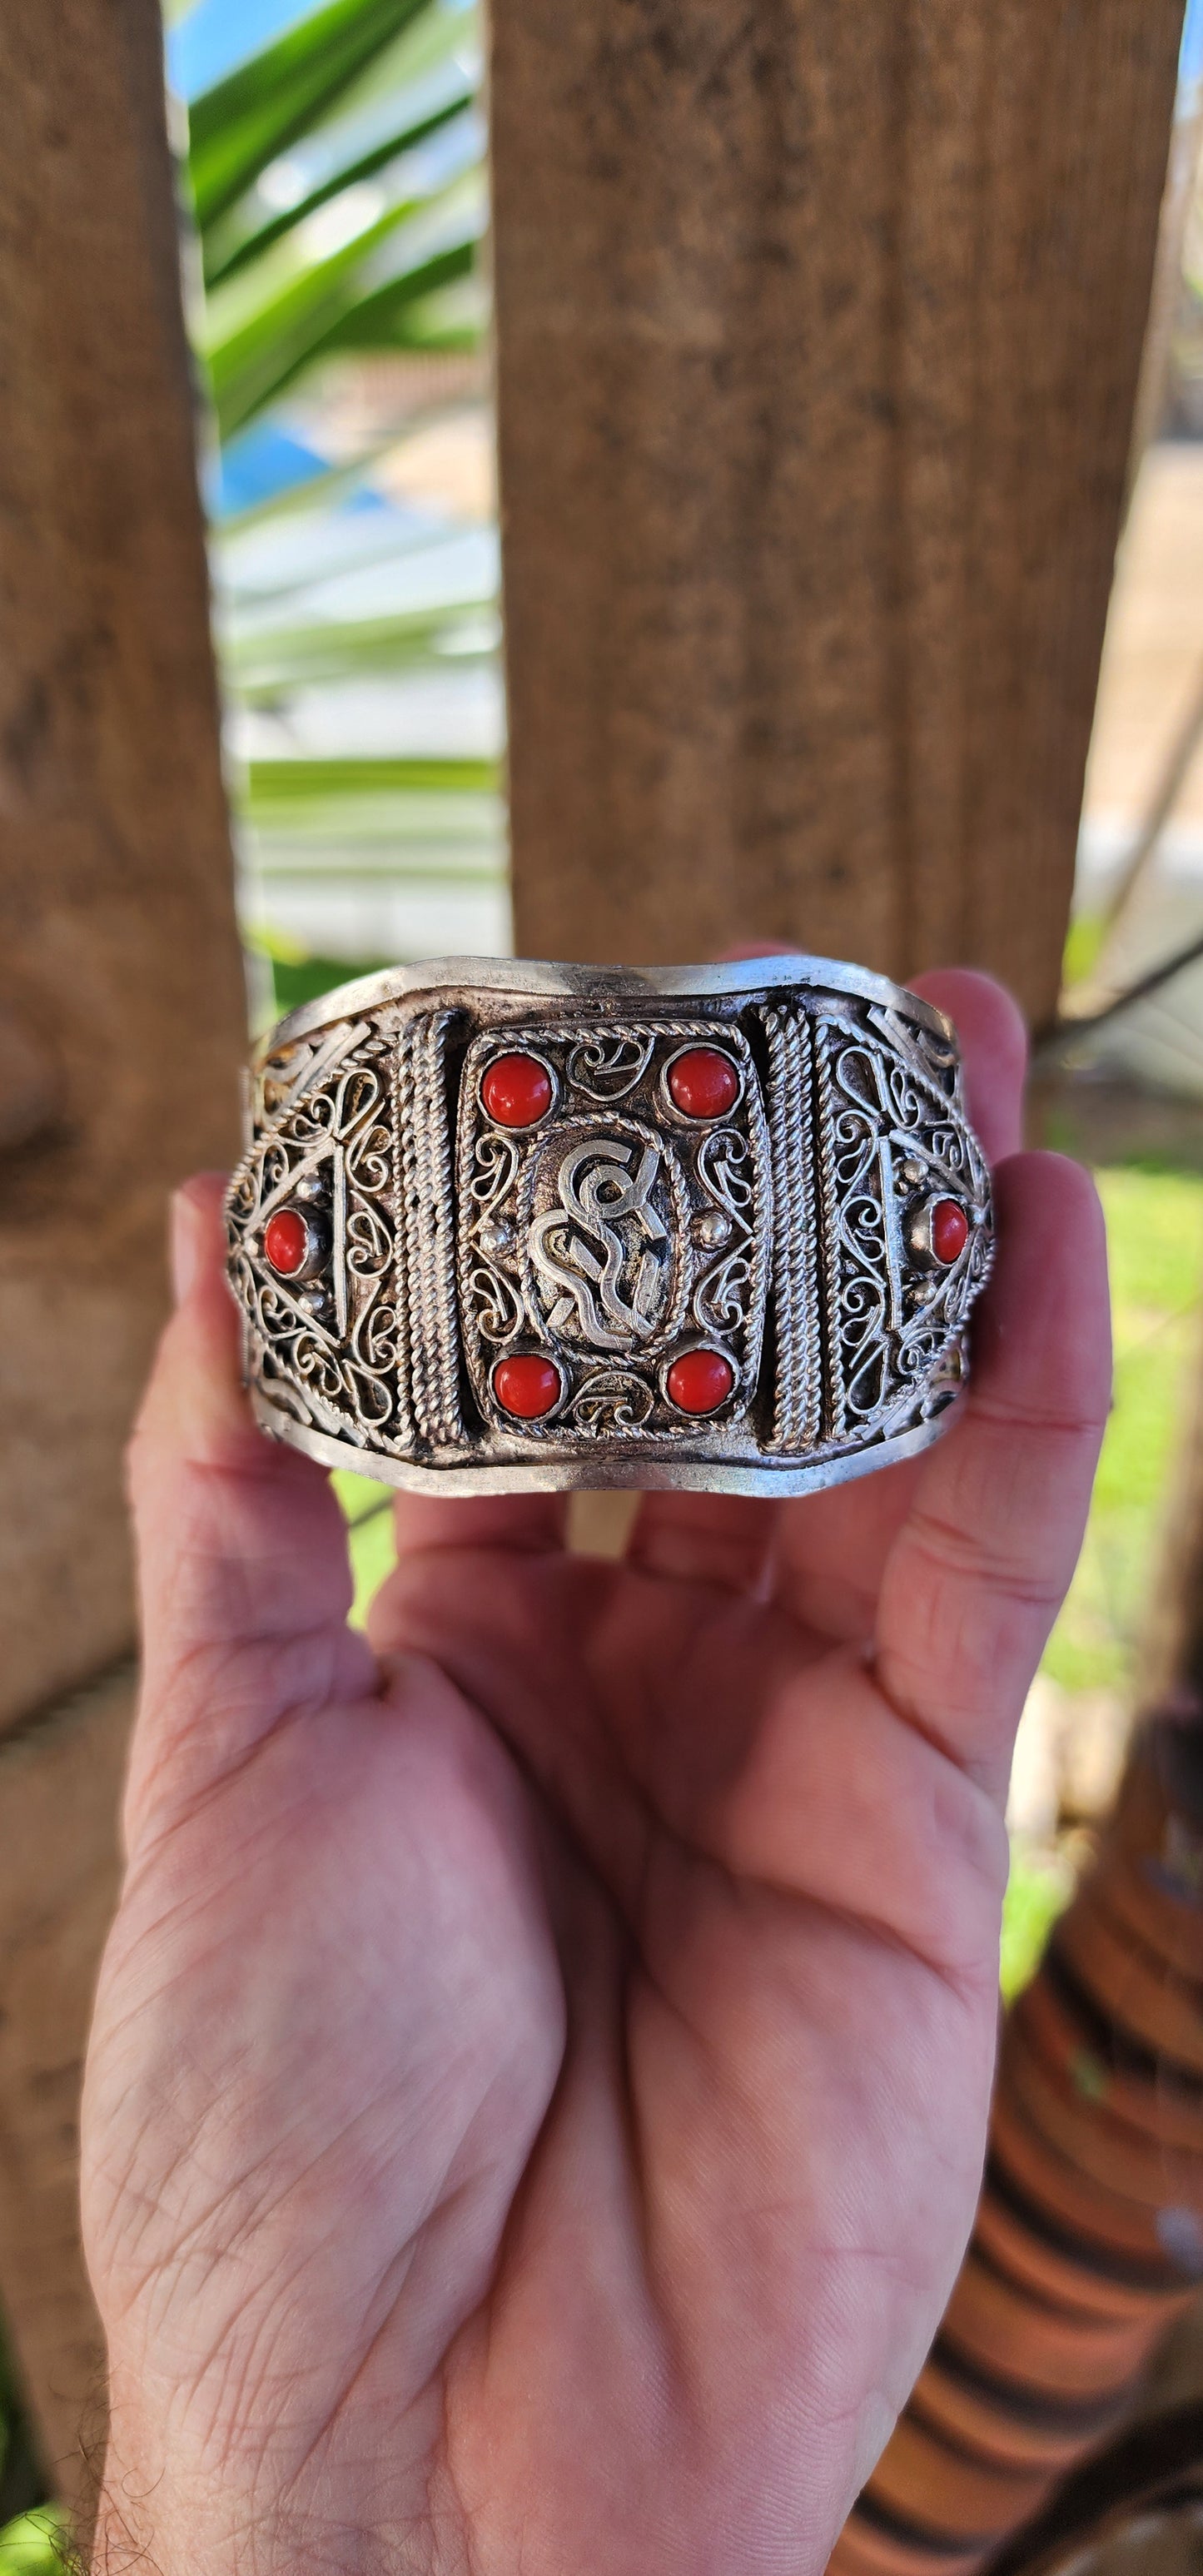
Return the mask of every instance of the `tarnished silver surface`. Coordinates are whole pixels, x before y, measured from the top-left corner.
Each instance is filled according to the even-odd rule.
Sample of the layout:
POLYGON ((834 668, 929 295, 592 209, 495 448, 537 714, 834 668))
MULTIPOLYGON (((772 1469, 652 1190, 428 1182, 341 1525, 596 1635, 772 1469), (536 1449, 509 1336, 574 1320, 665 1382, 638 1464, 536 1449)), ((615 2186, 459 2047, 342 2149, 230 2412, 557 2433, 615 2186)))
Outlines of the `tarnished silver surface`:
POLYGON ((955 1035, 941 1013, 885 979, 836 961, 788 956, 733 965, 638 971, 453 958, 360 979, 289 1015, 259 1048, 251 1071, 247 1150, 229 1187, 230 1277, 243 1314, 246 1373, 262 1426, 320 1460, 404 1486, 470 1492, 623 1485, 789 1494, 825 1486, 918 1451, 938 1434, 966 1372, 966 1322, 992 1258, 988 1172, 964 1111, 955 1035), (495 1059, 515 1052, 536 1061, 547 1107, 524 1128, 490 1116, 481 1088, 495 1059), (674 1064, 697 1047, 720 1051, 730 1102, 714 1117, 687 1116, 674 1098, 674 1064), (674 1399, 674 1363, 699 1350, 729 1389, 713 1413, 687 1414, 674 1399), (502 1401, 515 1358, 533 1364, 552 1394, 540 1418, 517 1420, 502 1401), (297 1267, 283 1276, 264 1250, 270 1219, 287 1211, 297 1267), (939 1256, 950 1202, 965 1213, 967 1240, 953 1259, 939 1256))

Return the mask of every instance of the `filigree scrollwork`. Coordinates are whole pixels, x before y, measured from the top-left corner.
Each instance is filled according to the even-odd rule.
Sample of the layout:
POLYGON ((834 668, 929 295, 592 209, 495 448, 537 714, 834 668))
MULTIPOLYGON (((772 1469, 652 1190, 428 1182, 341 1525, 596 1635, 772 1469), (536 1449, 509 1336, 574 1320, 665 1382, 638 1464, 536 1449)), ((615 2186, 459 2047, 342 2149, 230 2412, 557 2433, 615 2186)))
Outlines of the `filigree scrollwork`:
POLYGON ((750 1230, 755 1213, 756 1185, 751 1144, 747 1135, 729 1126, 709 1131, 700 1144, 697 1153, 697 1171, 703 1186, 718 1206, 724 1210, 746 1231, 750 1230))
POLYGON ((654 1033, 602 1029, 581 1037, 568 1053, 566 1071, 569 1084, 589 1100, 607 1106, 626 1098, 638 1086, 649 1064, 655 1042, 654 1033))
POLYGON ((511 1187, 518 1169, 519 1149, 514 1139, 493 1129, 487 1129, 475 1139, 467 1192, 475 1208, 474 1225, 487 1216, 511 1187))
POLYGON ((830 1354, 838 1413, 832 1427, 884 1438, 940 1409, 958 1382, 965 1320, 991 1260, 988 1174, 964 1116, 957 1056, 946 1040, 901 1013, 866 1004, 861 1014, 829 1012, 819 1034, 828 1162, 826 1218, 830 1241, 834 1351, 830 1354), (922 1210, 945 1192, 952 1193, 969 1221, 964 1251, 949 1265, 932 1264, 914 1250, 922 1210))
POLYGON ((654 1344, 661 1329, 675 1269, 671 1218, 680 1214, 680 1179, 669 1147, 642 1128, 629 1132, 627 1122, 614 1122, 621 1132, 588 1132, 562 1151, 556 1138, 532 1166, 537 1196, 540 1165, 554 1156, 554 1203, 528 1214, 525 1227, 526 1255, 535 1288, 527 1303, 541 1308, 553 1346, 561 1338, 597 1351, 628 1352, 654 1344))
POLYGON ((394 1230, 389 1213, 395 1160, 388 1037, 360 1023, 268 1059, 259 1085, 257 1133, 231 1184, 228 1203, 232 1224, 231 1279, 244 1311, 250 1369, 277 1405, 311 1427, 364 1444, 404 1447, 409 1430, 398 1368, 394 1230), (296 1201, 322 1214, 331 1250, 324 1274, 303 1287, 274 1275, 263 1252, 264 1227, 276 1207, 296 1201))
POLYGON ((516 1285, 481 1256, 466 1272, 466 1291, 472 1299, 478 1330, 489 1343, 498 1344, 511 1340, 524 1326, 525 1311, 521 1295, 516 1285))
POLYGON ((695 1287, 693 1313, 702 1330, 730 1333, 745 1323, 757 1291, 760 1268, 755 1235, 756 1191, 752 1151, 747 1135, 726 1126, 710 1132, 699 1145, 696 1158, 697 1174, 723 1227, 722 1232, 704 1215, 696 1229, 704 1244, 716 1240, 724 1247, 695 1287))
POLYGON ((643 1429, 651 1415, 655 1395, 647 1379, 629 1371, 612 1368, 597 1371, 583 1379, 570 1406, 570 1417, 576 1428, 592 1438, 628 1436, 643 1429))
POLYGON ((460 1086, 459 1275, 466 1352, 476 1401, 486 1420, 504 1429, 492 1373, 498 1353, 532 1339, 554 1360, 567 1394, 547 1420, 524 1421, 521 1437, 568 1448, 582 1439, 626 1438, 637 1428, 679 1443, 692 1425, 667 1392, 664 1366, 687 1327, 733 1342, 744 1410, 755 1382, 764 1303, 771 1190, 763 1102, 746 1039, 736 1023, 721 1022, 722 1043, 740 1065, 740 1099, 720 1124, 702 1119, 695 1127, 666 1111, 665 1070, 686 1041, 713 1037, 714 1021, 665 1017, 581 1028, 535 1015, 506 1034, 553 1071, 555 1106, 526 1133, 505 1129, 492 1120, 476 1071, 498 1044, 495 1030, 469 1050, 460 1086))
POLYGON ((512 1137, 487 1127, 474 1141, 465 1187, 467 1260, 464 1276, 464 1292, 483 1338, 494 1346, 508 1341, 523 1328, 525 1313, 520 1287, 501 1265, 514 1243, 514 1222, 504 1211, 519 1167, 519 1147, 512 1137))

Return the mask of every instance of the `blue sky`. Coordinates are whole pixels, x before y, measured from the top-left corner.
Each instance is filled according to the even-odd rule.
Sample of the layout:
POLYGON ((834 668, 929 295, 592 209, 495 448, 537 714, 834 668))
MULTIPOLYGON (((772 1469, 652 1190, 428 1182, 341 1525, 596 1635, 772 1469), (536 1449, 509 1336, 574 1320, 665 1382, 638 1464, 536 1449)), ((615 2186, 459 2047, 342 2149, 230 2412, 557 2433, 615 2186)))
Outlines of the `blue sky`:
POLYGON ((1181 77, 1184 84, 1197 82, 1203 74, 1203 0, 1187 0, 1187 5, 1182 44, 1181 77))
POLYGON ((167 61, 172 87, 187 100, 199 94, 268 40, 308 13, 313 0, 196 0, 185 16, 166 33, 167 61))

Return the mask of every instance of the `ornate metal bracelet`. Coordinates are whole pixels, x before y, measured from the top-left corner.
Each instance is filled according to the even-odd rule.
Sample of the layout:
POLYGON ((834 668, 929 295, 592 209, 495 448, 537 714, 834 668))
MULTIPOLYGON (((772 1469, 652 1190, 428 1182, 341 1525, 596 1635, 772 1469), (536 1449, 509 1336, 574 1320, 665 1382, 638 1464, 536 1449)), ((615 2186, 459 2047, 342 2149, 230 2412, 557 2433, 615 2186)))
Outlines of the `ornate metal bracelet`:
POLYGON ((809 1491, 915 1453, 937 1436, 966 1372, 967 1321, 992 1257, 988 1169, 964 1112, 956 1037, 940 1012, 881 977, 835 961, 789 956, 726 966, 637 971, 485 960, 447 960, 366 977, 292 1013, 259 1048, 251 1077, 248 1147, 229 1190, 230 1278, 244 1318, 246 1375, 262 1427, 321 1461, 404 1486, 470 1492, 622 1485, 787 1494, 809 1491))

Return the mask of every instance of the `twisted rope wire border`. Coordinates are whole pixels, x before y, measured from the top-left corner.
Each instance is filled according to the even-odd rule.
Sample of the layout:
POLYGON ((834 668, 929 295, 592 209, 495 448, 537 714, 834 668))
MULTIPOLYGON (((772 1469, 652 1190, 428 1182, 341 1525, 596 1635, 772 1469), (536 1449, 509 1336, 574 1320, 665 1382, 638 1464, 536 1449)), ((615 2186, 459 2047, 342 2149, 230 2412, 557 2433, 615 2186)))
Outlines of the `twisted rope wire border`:
POLYGON ((773 1271, 776 1325, 776 1364, 770 1446, 789 1454, 812 1444, 820 1430, 822 1356, 812 1186, 813 1044, 809 1017, 788 1006, 766 1008, 762 1014, 769 1056, 768 1118, 773 1178, 773 1271))
POLYGON ((821 1210, 821 1238, 820 1261, 823 1291, 821 1307, 824 1354, 825 1437, 835 1441, 845 1435, 845 1405, 840 1312, 841 1270, 839 1251, 839 1211, 835 1172, 835 1147, 830 1065, 825 1024, 818 1020, 812 1027, 818 1136, 819 1203, 821 1210))
POLYGON ((398 1118, 402 1148, 404 1263, 406 1275, 405 1334, 412 1415, 416 1437, 436 1446, 458 1444, 465 1436, 459 1393, 457 1320, 454 1263, 452 1153, 447 1110, 445 1068, 447 1037, 456 1012, 444 1010, 419 1014, 402 1029, 398 1050, 398 1118))

